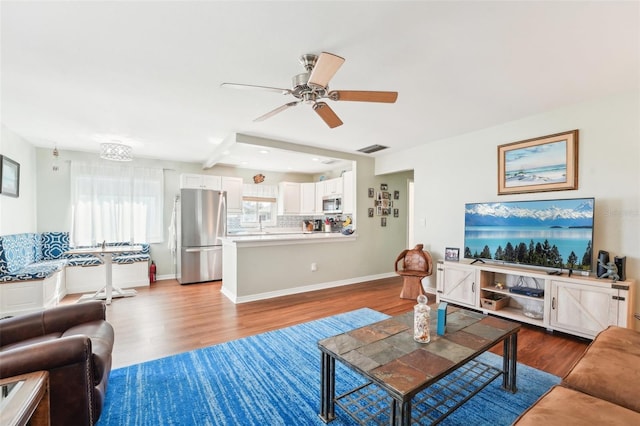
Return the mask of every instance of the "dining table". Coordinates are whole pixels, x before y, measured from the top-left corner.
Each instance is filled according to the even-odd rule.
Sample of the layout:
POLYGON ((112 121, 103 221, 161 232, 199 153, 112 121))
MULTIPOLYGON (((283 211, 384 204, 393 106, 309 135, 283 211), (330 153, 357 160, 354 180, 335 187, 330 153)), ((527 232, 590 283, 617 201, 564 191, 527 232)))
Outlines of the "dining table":
POLYGON ((74 248, 65 252, 69 255, 95 255, 105 266, 105 285, 95 293, 91 294, 86 294, 81 297, 79 301, 92 299, 105 300, 106 304, 111 304, 112 298, 127 297, 131 297, 136 295, 137 291, 133 289, 127 289, 125 290, 113 285, 113 256, 126 252, 138 251, 142 250, 142 246, 138 245, 128 245, 108 246, 103 244, 95 247, 90 247, 74 248))

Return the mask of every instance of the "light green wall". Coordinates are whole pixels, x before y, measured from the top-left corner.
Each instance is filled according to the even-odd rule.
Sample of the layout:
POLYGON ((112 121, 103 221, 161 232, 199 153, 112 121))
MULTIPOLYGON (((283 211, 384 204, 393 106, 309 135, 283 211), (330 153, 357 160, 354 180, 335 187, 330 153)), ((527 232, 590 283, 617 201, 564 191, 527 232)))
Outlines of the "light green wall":
POLYGON ((25 140, 2 125, 0 137, 0 154, 4 155, 20 164, 19 197, 12 197, 0 194, 0 235, 15 234, 29 232, 36 232, 36 163, 35 159, 36 155, 35 148, 25 140))
MULTIPOLYGON (((357 202, 359 207, 357 219, 359 239, 347 253, 342 253, 338 257, 352 259, 347 262, 339 261, 335 262, 332 275, 353 277, 392 272, 395 256, 405 248, 406 240, 406 181, 412 174, 405 172, 389 176, 384 179, 373 177, 374 159, 354 155, 350 159, 357 159, 357 202), (379 188, 381 182, 387 183, 390 189, 401 189, 401 199, 398 204, 401 212, 400 218, 388 217, 386 229, 381 227, 379 217, 371 219, 367 217, 367 207, 373 203, 367 196, 367 188, 374 187, 379 188)), ((34 150, 37 162, 37 232, 52 231, 68 231, 70 227, 70 195, 69 166, 71 161, 95 162, 100 161, 95 153, 61 150, 58 163, 60 169, 53 173, 52 166, 53 157, 51 149, 38 148, 34 150)), ((158 268, 158 277, 172 277, 175 272, 173 259, 166 243, 174 198, 179 192, 179 175, 183 173, 203 173, 217 175, 242 177, 245 182, 252 182, 252 176, 261 171, 218 166, 203 171, 201 164, 137 158, 131 163, 136 166, 163 168, 165 173, 164 228, 165 242, 151 245, 151 255, 158 268)), ((314 176, 297 173, 261 172, 266 175, 265 183, 276 184, 281 181, 301 182, 314 180, 314 176)), ((285 267, 288 256, 278 256, 271 261, 280 267, 285 267)), ((297 145, 285 144, 286 149, 298 149, 297 145)), ((333 156, 349 156, 333 152, 333 156)), ((320 273, 312 278, 319 278, 320 273)))

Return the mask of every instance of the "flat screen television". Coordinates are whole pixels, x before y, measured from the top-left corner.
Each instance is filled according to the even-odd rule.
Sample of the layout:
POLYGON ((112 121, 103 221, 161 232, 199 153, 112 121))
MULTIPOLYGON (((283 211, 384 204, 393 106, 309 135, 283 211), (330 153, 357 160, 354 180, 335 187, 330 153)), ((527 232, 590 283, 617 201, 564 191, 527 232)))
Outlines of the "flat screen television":
POLYGON ((497 262, 514 263, 539 267, 544 267, 591 271, 592 265, 594 215, 594 198, 577 198, 534 201, 518 201, 483 203, 470 203, 465 205, 465 218, 464 257, 474 259, 488 259, 497 262))

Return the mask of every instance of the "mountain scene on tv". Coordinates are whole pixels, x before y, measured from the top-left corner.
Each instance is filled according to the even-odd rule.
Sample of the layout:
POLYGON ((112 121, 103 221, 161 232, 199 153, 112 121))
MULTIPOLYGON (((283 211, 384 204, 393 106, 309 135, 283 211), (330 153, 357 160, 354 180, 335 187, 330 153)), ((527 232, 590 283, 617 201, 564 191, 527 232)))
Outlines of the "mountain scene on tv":
POLYGON ((537 266, 581 270, 591 270, 594 206, 594 198, 577 199, 494 203, 477 203, 465 205, 465 258, 486 259, 537 266))

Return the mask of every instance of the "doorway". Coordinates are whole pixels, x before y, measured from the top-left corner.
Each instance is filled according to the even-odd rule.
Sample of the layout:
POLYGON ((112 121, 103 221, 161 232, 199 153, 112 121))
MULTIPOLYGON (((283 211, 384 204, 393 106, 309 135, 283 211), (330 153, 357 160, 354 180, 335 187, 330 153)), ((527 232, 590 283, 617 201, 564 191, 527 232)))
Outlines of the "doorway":
POLYGON ((413 179, 408 179, 407 198, 407 215, 408 213, 407 222, 407 247, 415 247, 414 234, 414 183, 413 179))

